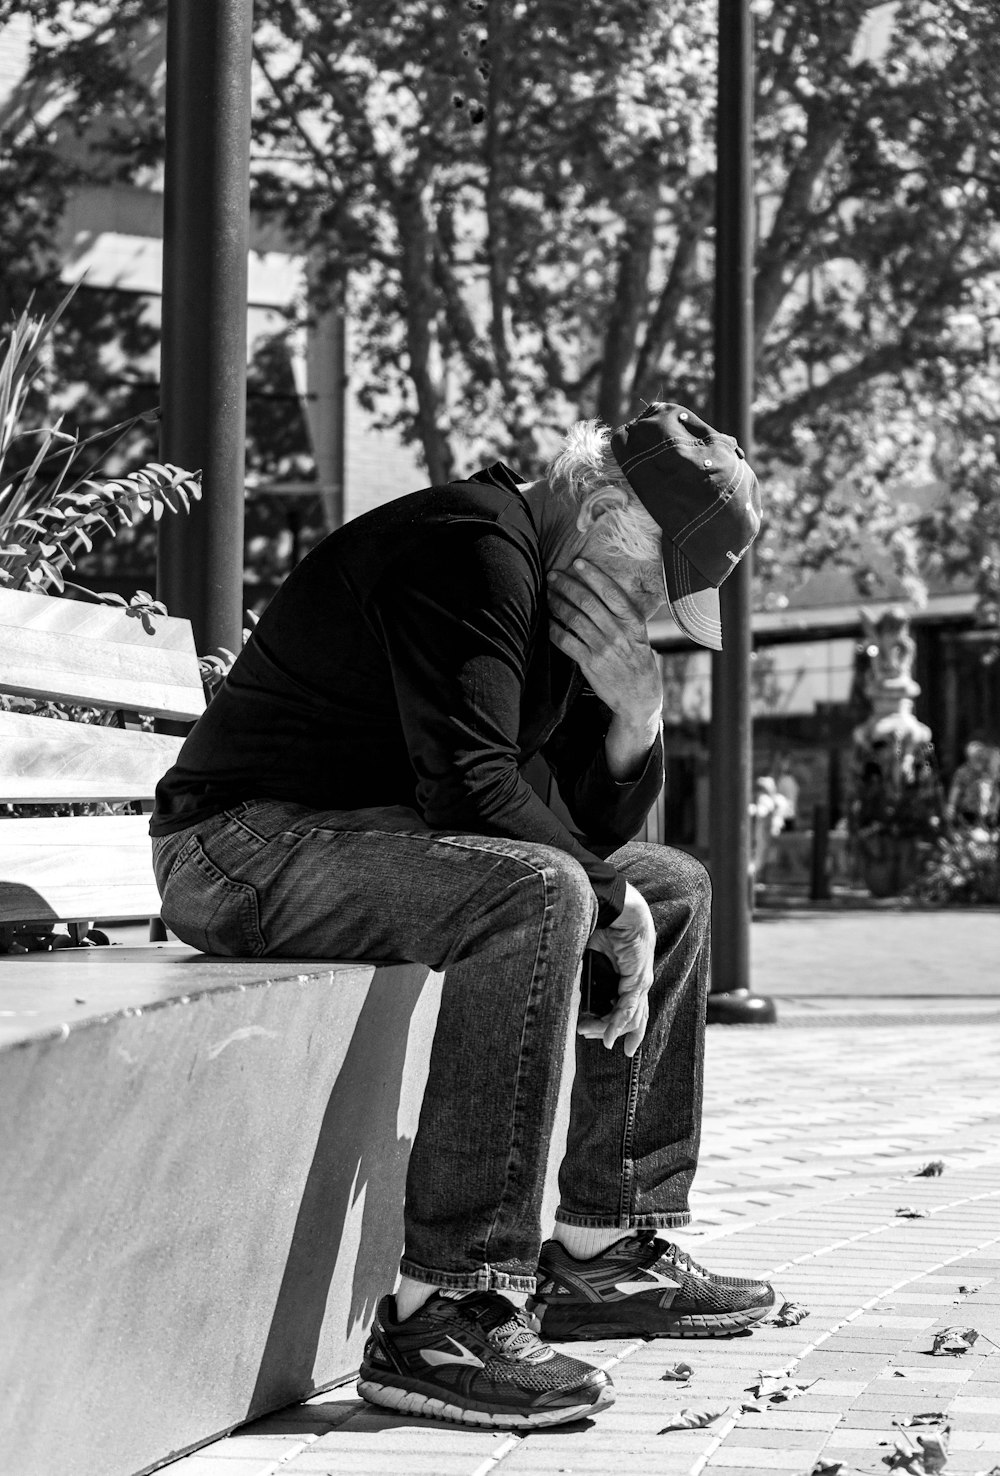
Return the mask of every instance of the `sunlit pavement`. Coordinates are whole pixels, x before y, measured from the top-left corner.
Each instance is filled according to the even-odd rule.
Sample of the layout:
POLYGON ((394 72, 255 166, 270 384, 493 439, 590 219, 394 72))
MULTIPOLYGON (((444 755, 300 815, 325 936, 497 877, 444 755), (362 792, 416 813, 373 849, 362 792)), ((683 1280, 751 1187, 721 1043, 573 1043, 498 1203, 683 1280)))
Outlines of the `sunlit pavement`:
POLYGON ((661 1475, 808 1473, 820 1457, 847 1472, 884 1473, 894 1446, 933 1433, 933 1427, 897 1427, 915 1414, 939 1412, 950 1427, 947 1476, 989 1471, 1000 1456, 1000 1240, 1000 911, 926 912, 875 910, 759 913, 753 929, 754 986, 777 1002, 777 1026, 709 1029, 702 1158, 685 1248, 715 1270, 767 1272, 784 1298, 809 1308, 805 1320, 729 1339, 574 1344, 571 1351, 609 1367, 618 1392, 616 1404, 591 1422, 522 1438, 383 1416, 367 1410, 350 1385, 260 1421, 170 1466, 171 1476, 344 1476, 427 1472, 442 1476, 540 1476, 544 1473, 657 1473, 661 1475), (980 1334, 964 1353, 933 1355, 934 1333, 956 1326, 980 1334), (663 1430, 681 1408, 718 1414, 701 1429, 663 1430), (793 1397, 777 1400, 751 1393, 762 1371, 777 1374, 793 1397), (664 1370, 682 1358, 694 1370, 686 1384, 663 1380, 664 1370), (919 1170, 940 1161, 941 1174, 921 1177, 919 1170))

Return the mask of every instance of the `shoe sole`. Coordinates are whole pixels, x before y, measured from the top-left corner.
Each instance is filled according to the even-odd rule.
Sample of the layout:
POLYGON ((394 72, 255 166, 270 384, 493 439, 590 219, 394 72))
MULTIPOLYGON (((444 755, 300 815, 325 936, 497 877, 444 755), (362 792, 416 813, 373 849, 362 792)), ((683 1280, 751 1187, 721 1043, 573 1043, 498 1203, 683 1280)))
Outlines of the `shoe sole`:
POLYGON ((536 1304, 534 1315, 541 1318, 541 1335, 548 1341, 589 1340, 604 1337, 707 1337, 732 1335, 766 1319, 772 1312, 777 1302, 776 1294, 767 1305, 725 1314, 679 1314, 672 1317, 668 1310, 653 1305, 646 1309, 636 1306, 632 1298, 598 1307, 591 1304, 579 1304, 575 1307, 548 1306, 543 1312, 536 1304))
POLYGON ((403 1415, 424 1417, 483 1428, 512 1430, 541 1428, 580 1420, 604 1409, 614 1402, 615 1392, 610 1382, 602 1387, 596 1399, 573 1406, 544 1410, 523 1414, 487 1411, 453 1404, 419 1392, 363 1378, 357 1384, 358 1394, 369 1403, 403 1415))

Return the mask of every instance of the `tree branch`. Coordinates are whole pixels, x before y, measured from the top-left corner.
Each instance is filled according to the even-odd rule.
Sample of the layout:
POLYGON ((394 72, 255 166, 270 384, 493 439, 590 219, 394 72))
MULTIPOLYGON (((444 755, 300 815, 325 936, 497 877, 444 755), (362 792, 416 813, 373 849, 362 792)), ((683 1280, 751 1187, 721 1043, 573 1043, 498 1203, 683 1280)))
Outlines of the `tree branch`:
POLYGON ((409 180, 404 189, 398 191, 395 202, 400 245, 399 261, 411 377, 416 392, 418 427, 432 483, 448 482, 451 470, 450 450, 440 424, 442 396, 432 368, 432 356, 435 346, 435 312, 431 280, 433 251, 423 197, 425 182, 418 178, 409 180))
POLYGON ((656 227, 656 194, 652 190, 636 203, 638 207, 627 221, 618 257, 617 279, 614 298, 608 316, 597 401, 597 414, 606 424, 615 425, 622 419, 626 398, 625 380, 635 355, 637 334, 648 303, 648 284, 656 227))
POLYGON ((688 290, 697 265, 697 249, 711 221, 714 202, 715 174, 704 174, 697 180, 691 201, 680 229, 669 272, 655 309, 649 320, 639 352, 632 383, 632 398, 645 395, 670 340, 679 308, 688 290))
POLYGON ((755 346, 758 352, 792 280, 797 275, 800 258, 807 245, 807 229, 812 220, 811 197, 817 180, 842 133, 843 121, 832 117, 824 104, 822 122, 818 108, 810 109, 805 143, 788 176, 784 193, 769 234, 758 255, 754 297, 755 346))
POLYGON ((482 384, 489 385, 495 374, 494 363, 483 347, 454 270, 453 255, 455 240, 453 207, 445 204, 438 213, 437 230, 433 244, 434 277, 442 295, 448 328, 471 374, 482 384))

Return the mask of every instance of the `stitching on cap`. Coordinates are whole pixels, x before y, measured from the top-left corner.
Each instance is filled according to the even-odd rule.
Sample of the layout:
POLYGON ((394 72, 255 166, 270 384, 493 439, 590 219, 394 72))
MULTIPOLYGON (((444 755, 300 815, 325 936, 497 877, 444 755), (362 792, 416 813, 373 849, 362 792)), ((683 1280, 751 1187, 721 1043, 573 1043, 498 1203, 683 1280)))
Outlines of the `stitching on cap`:
POLYGON ((721 623, 710 619, 704 615, 699 606, 694 605, 689 608, 686 602, 694 597, 695 593, 691 587, 688 571, 690 563, 672 547, 672 559, 674 564, 675 580, 682 592, 676 601, 671 600, 671 608, 679 607, 692 628, 721 639, 721 623))
POLYGON ((708 618, 694 601, 694 592, 689 590, 688 595, 682 595, 675 601, 671 601, 671 609, 676 611, 683 616, 691 630, 712 636, 721 638, 721 623, 708 618))
POLYGON ((687 562, 676 548, 671 548, 676 582, 683 591, 677 601, 671 601, 671 608, 679 607, 693 629, 721 638, 721 623, 707 618, 696 605, 690 608, 684 603, 694 595, 686 570, 687 562))
MULTIPOLYGON (((726 497, 721 493, 715 503, 682 529, 674 540, 679 544, 684 543, 711 520, 718 513, 725 509, 735 493, 735 488, 726 497)), ((739 477, 742 481, 742 470, 739 477)), ((746 465, 741 463, 741 467, 746 465)))
POLYGON ((720 434, 716 436, 703 438, 674 436, 645 451, 639 452, 619 463, 623 470, 637 466, 656 456, 663 450, 677 446, 712 448, 720 446, 727 450, 734 450, 729 444, 730 438, 725 438, 720 434))
POLYGON ((693 444, 706 444, 679 437, 675 437, 660 442, 655 446, 644 451, 636 452, 620 464, 623 470, 642 464, 646 461, 657 456, 663 451, 681 445, 689 446, 693 444))

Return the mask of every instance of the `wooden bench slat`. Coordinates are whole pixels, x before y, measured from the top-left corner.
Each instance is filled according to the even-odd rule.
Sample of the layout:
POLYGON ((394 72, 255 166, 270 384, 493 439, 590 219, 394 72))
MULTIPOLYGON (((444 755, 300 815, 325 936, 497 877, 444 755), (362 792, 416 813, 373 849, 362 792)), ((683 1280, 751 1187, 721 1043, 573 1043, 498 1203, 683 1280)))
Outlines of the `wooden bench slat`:
POLYGON ((176 719, 195 719, 204 709, 204 695, 189 623, 167 617, 155 618, 148 632, 140 619, 127 615, 119 608, 0 590, 0 689, 16 695, 126 709, 176 719))
POLYGON ((45 923, 83 919, 144 918, 158 915, 160 903, 153 876, 147 815, 26 819, 0 819, 0 924, 45 923))
POLYGON ((151 799, 158 780, 173 762, 183 740, 171 736, 0 712, 0 802, 50 804, 83 801, 121 801, 151 799))
POLYGON ((86 639, 122 645, 136 645, 146 649, 151 645, 195 657, 196 653, 190 622, 182 618, 154 616, 152 636, 145 630, 141 619, 127 612, 122 606, 0 589, 0 626, 76 635, 86 639))

